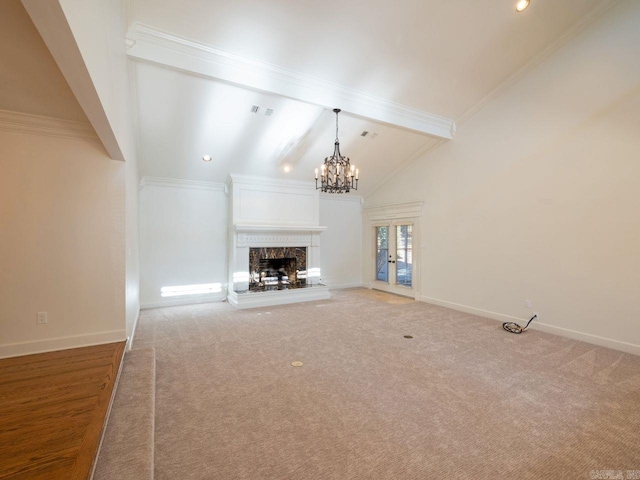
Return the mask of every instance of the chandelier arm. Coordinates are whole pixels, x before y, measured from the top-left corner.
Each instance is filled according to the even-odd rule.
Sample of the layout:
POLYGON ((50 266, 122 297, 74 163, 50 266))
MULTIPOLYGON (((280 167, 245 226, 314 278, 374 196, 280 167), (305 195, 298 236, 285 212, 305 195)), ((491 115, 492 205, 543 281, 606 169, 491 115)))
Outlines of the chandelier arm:
POLYGON ((336 116, 336 136, 333 155, 324 159, 324 163, 321 167, 320 182, 319 187, 317 172, 315 176, 316 182, 316 189, 320 189, 322 192, 331 193, 349 193, 352 189, 357 191, 357 171, 354 179, 354 167, 350 166, 350 158, 341 155, 339 141, 339 120, 338 115, 341 109, 333 109, 336 116))

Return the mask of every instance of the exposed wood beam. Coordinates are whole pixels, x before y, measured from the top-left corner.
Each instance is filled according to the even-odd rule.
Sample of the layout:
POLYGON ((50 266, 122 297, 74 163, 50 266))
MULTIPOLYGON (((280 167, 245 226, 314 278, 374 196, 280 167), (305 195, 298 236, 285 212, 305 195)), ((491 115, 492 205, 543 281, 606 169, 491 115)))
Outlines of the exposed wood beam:
POLYGON ((163 65, 183 71, 221 80, 260 91, 280 95, 331 109, 337 107, 346 112, 376 121, 400 127, 441 138, 451 139, 456 129, 454 120, 435 115, 304 74, 227 52, 144 25, 135 22, 127 35, 128 55, 132 58, 163 65))

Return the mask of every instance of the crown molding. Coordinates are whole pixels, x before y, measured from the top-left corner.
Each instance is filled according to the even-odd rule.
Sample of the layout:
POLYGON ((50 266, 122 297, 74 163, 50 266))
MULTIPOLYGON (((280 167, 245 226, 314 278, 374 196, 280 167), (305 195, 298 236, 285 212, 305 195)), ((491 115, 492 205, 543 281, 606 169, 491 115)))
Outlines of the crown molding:
POLYGON ((343 111, 377 121, 441 138, 452 139, 456 129, 454 120, 429 113, 315 77, 274 65, 225 51, 139 23, 134 23, 127 34, 128 54, 131 58, 163 65, 180 70, 218 79, 238 85, 291 98, 331 109, 338 105, 343 111))
POLYGON ((390 204, 378 206, 364 207, 365 212, 371 221, 415 217, 421 217, 422 213, 422 208, 423 202, 412 202, 410 203, 390 204))
POLYGON ((23 133, 55 137, 81 139, 99 143, 100 141, 92 126, 88 123, 74 121, 18 112, 5 110, 0 110, 0 131, 6 131, 18 133, 23 133))
POLYGON ((178 179, 159 177, 144 176, 141 180, 139 184, 141 188, 151 186, 157 187, 174 188, 194 189, 201 190, 218 191, 227 194, 227 186, 223 183, 211 182, 182 179, 178 179))
POLYGON ((349 194, 333 194, 322 192, 321 191, 320 195, 320 200, 324 200, 339 201, 347 202, 358 203, 362 205, 364 204, 364 199, 361 195, 349 194))
POLYGON ((232 173, 227 176, 225 184, 229 186, 235 183, 238 184, 248 185, 264 187, 275 187, 296 188, 307 189, 315 191, 315 184, 313 180, 299 180, 291 179, 275 178, 251 175, 232 173))

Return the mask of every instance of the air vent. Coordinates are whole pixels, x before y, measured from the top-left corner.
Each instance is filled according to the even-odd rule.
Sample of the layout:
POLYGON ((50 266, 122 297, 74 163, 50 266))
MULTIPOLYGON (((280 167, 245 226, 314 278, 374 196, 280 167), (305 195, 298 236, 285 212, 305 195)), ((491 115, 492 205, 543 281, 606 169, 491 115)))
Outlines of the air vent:
POLYGON ((251 108, 251 112, 255 114, 257 114, 259 112, 260 108, 259 106, 255 105, 254 104, 251 108))
POLYGON ((369 133, 368 131, 363 131, 361 134, 362 137, 366 137, 369 133))

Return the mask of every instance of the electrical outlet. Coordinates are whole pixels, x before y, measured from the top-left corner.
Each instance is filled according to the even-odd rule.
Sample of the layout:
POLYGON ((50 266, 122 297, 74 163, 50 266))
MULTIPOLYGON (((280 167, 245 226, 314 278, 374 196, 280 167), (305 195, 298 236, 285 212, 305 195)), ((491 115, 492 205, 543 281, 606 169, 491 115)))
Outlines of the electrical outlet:
POLYGON ((531 301, 527 299, 526 301, 525 299, 525 308, 531 308, 532 306, 531 301))
POLYGON ((540 319, 540 314, 537 312, 533 312, 533 315, 531 316, 536 316, 536 319, 534 320, 539 321, 540 319))
POLYGON ((38 312, 37 317, 37 324, 47 324, 48 320, 47 317, 47 312, 38 312))

